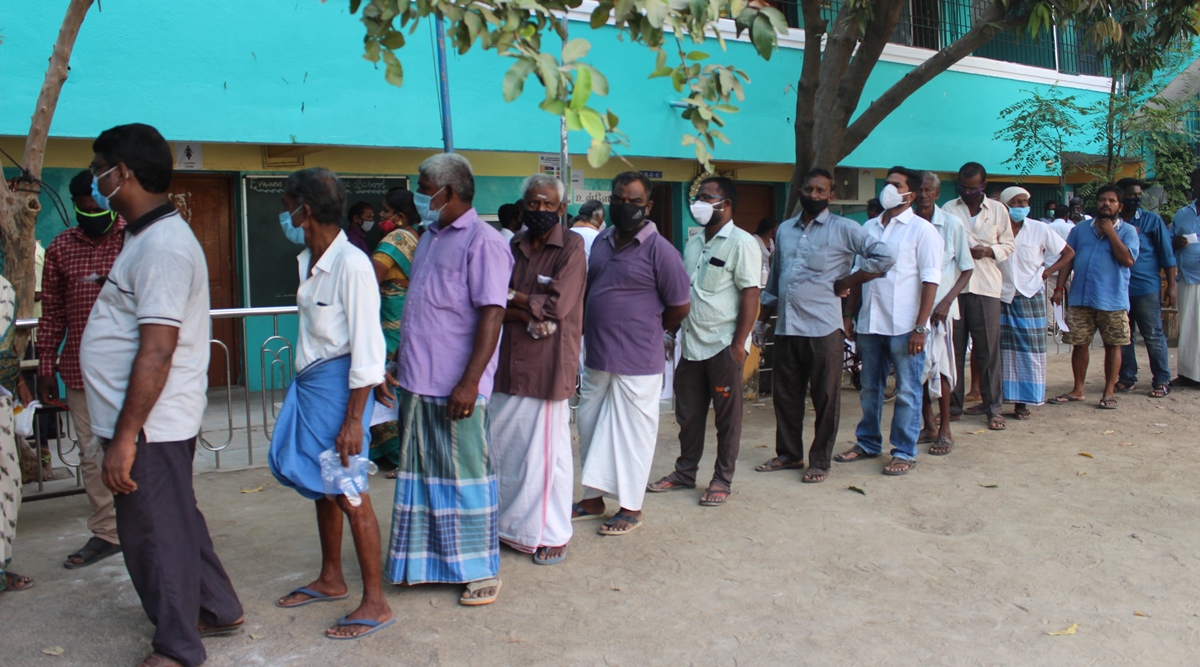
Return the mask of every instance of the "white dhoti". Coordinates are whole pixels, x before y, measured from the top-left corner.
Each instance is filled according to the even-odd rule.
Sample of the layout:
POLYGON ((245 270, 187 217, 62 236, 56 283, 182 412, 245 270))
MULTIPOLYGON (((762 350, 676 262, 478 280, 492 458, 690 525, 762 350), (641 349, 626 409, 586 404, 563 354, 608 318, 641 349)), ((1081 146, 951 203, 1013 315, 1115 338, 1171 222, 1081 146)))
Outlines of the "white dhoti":
POLYGON ((582 479, 585 499, 607 496, 616 498, 621 507, 634 511, 641 510, 657 441, 663 375, 634 376, 614 374, 585 368, 577 419, 580 438, 580 455, 583 462, 582 479))
POLYGON ((489 432, 499 486, 498 532, 500 540, 519 551, 532 554, 538 547, 556 547, 566 545, 572 537, 571 512, 574 487, 570 412, 567 400, 555 401, 497 393, 493 394, 489 408, 489 432))
POLYGON ((1180 282, 1177 287, 1178 296, 1179 340, 1177 353, 1178 357, 1178 374, 1185 378, 1200 381, 1200 284, 1189 284, 1180 282))
POLYGON ((945 377, 952 392, 956 385, 956 366, 953 341, 953 321, 949 319, 932 326, 927 334, 925 364, 922 381, 927 384, 929 395, 935 399, 941 397, 941 377, 945 377))

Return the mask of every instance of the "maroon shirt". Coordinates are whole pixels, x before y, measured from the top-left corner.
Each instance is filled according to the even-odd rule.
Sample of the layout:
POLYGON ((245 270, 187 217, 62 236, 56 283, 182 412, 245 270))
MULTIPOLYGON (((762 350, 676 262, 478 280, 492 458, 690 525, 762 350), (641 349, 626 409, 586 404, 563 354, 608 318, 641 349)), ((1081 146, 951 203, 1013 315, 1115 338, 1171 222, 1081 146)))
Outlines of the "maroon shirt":
POLYGON ((583 324, 583 300, 588 266, 582 236, 569 234, 560 225, 553 228, 544 246, 534 253, 528 232, 521 232, 511 242, 514 263, 510 287, 528 296, 533 320, 554 321, 558 324, 555 334, 536 340, 530 335, 524 322, 512 321, 504 323, 495 389, 506 394, 557 401, 567 399, 574 393, 583 324))
POLYGON ((585 364, 589 369, 624 375, 656 375, 665 372, 662 315, 666 308, 690 303, 690 280, 679 252, 658 233, 654 223, 648 221, 632 242, 617 250, 615 246, 615 228, 607 228, 595 239, 589 261, 588 284, 584 330, 587 342, 585 364))

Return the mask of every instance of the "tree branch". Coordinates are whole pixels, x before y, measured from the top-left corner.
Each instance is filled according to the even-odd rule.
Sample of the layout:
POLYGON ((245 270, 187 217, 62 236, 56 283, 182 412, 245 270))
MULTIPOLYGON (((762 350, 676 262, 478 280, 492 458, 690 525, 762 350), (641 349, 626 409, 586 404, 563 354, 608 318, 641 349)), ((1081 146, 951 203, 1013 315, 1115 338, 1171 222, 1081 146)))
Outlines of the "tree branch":
POLYGON ((857 107, 866 83, 897 26, 904 4, 903 0, 881 0, 876 6, 870 23, 864 32, 863 39, 849 65, 846 75, 842 77, 838 85, 838 108, 847 120, 857 107))
POLYGON ((840 80, 846 69, 856 46, 859 34, 858 21, 851 11, 851 3, 846 1, 835 20, 834 26, 827 39, 821 64, 820 80, 825 85, 820 85, 815 105, 822 113, 832 108, 836 95, 837 86, 833 83, 840 80))
POLYGON ((26 142, 23 158, 24 167, 36 177, 40 178, 49 129, 61 92, 62 87, 67 78, 70 55, 85 16, 94 0, 71 0, 64 19, 50 59, 50 64, 42 85, 31 121, 31 126, 26 142))
POLYGON ((999 32, 1028 23, 1029 16, 1025 15, 1003 19, 1003 7, 993 2, 990 9, 969 32, 918 66, 895 83, 869 106, 848 128, 842 143, 841 158, 857 148, 884 119, 918 89, 989 41, 999 32))
POLYGON ((796 114, 794 119, 796 154, 796 163, 805 165, 805 171, 812 160, 812 131, 814 124, 815 97, 819 87, 822 55, 821 51, 823 38, 826 33, 827 22, 820 16, 821 0, 802 0, 801 6, 805 28, 805 43, 801 75, 797 85, 796 114))

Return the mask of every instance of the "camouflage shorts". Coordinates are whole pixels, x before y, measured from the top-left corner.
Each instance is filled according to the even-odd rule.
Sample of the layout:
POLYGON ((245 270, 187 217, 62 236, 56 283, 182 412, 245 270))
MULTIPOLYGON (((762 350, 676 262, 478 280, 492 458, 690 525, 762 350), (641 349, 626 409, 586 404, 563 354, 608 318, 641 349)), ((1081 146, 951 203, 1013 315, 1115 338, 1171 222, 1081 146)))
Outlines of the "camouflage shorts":
POLYGON ((1131 335, 1127 310, 1111 311, 1103 311, 1084 306, 1069 306, 1064 317, 1070 330, 1063 333, 1063 343, 1071 345, 1090 345, 1097 330, 1099 330, 1103 344, 1107 346, 1123 346, 1130 343, 1131 335))

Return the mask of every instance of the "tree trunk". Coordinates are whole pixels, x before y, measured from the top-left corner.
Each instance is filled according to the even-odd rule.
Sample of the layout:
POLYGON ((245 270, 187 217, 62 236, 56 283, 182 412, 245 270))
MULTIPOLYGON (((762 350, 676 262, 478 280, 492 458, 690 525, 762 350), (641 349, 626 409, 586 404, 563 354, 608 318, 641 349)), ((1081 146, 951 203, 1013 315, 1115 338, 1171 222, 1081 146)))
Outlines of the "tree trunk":
MULTIPOLYGON (((38 198, 41 189, 40 180, 50 125, 67 75, 70 56, 81 25, 93 0, 71 0, 68 7, 50 58, 49 66, 38 97, 23 155, 23 172, 14 182, 15 188, 0 178, 0 238, 4 242, 5 276, 13 285, 17 299, 17 319, 32 317, 34 305, 35 272, 34 267, 36 221, 41 208, 38 198)), ((27 332, 17 336, 16 351, 22 356, 29 338, 27 332)))

